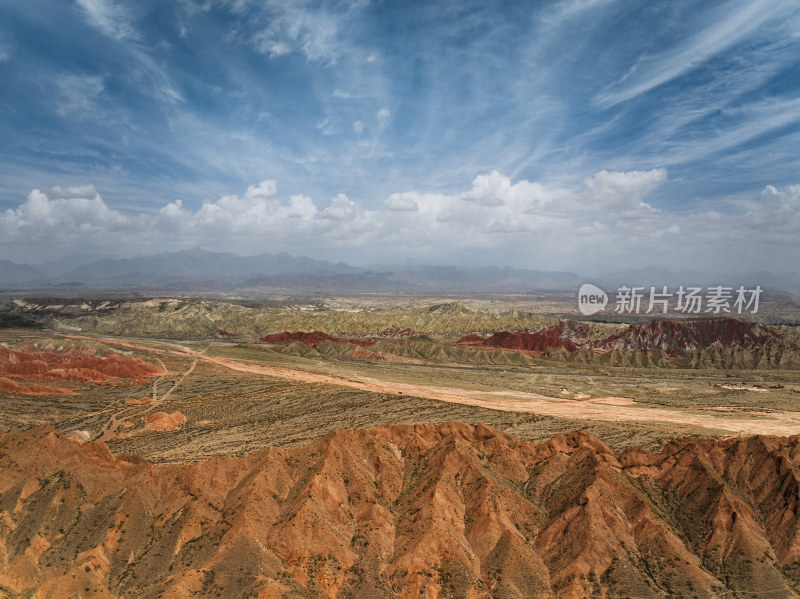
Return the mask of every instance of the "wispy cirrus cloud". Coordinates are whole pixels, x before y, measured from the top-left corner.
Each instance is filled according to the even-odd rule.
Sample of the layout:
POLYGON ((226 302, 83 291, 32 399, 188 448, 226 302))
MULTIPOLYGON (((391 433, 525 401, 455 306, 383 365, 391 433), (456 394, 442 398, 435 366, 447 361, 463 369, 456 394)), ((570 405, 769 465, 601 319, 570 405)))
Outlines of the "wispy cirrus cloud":
POLYGON ((104 82, 101 76, 67 74, 57 78, 56 85, 59 90, 59 98, 57 102, 57 111, 59 115, 64 116, 74 111, 91 109, 95 99, 104 91, 104 82))
POLYGON ((622 78, 596 97, 596 101, 602 106, 607 108, 631 99, 677 78, 698 67, 732 46, 744 40, 773 20, 791 18, 796 21, 798 11, 796 3, 789 1, 761 0, 730 0, 705 17, 709 24, 682 43, 656 54, 639 57, 634 65, 622 78))
POLYGON ((115 39, 137 39, 137 34, 131 22, 131 17, 125 4, 119 3, 114 0, 76 0, 78 5, 85 11, 88 21, 106 35, 115 39))

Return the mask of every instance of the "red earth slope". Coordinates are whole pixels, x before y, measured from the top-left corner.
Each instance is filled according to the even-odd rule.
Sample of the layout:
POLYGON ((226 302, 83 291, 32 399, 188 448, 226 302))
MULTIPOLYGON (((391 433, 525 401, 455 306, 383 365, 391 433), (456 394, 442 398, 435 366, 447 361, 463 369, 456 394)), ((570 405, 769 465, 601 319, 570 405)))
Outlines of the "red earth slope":
POLYGON ((758 437, 720 441, 697 439, 673 441, 657 454, 634 449, 618 453, 584 432, 558 436, 546 443, 522 442, 485 426, 448 423, 439 425, 385 426, 371 430, 336 430, 310 446, 271 448, 241 457, 219 458, 185 465, 155 466, 135 456, 113 456, 103 444, 77 445, 45 425, 20 434, 0 434, 0 587, 8 593, 37 597, 192 597, 587 597, 793 597, 800 582, 800 438, 758 437))

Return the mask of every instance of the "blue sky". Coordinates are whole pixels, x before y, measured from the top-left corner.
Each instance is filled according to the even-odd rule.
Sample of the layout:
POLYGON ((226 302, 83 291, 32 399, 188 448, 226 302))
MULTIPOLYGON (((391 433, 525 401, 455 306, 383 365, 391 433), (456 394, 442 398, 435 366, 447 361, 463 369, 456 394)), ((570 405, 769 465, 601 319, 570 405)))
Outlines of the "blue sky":
POLYGON ((658 263, 673 267, 794 271, 800 248, 800 5, 789 0, 630 2, 626 0, 566 0, 559 2, 432 2, 260 0, 8 0, 0 10, 0 258, 36 262, 63 255, 129 255, 198 246, 239 252, 284 251, 363 264, 404 262, 509 264, 534 268, 609 269, 658 263))

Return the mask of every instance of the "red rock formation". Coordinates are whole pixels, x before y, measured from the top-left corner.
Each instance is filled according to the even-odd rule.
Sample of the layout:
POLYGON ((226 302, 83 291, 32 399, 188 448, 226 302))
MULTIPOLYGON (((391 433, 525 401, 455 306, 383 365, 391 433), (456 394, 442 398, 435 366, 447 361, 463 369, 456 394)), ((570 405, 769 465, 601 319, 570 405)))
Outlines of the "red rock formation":
POLYGON ((779 331, 766 325, 757 325, 731 318, 719 318, 693 321, 675 320, 657 320, 631 326, 623 331, 602 339, 592 340, 590 328, 572 321, 562 321, 548 328, 533 333, 525 331, 499 332, 486 339, 473 334, 461 338, 457 343, 475 347, 498 348, 520 351, 541 352, 562 348, 572 352, 584 347, 599 351, 621 350, 642 352, 661 351, 672 356, 687 355, 698 349, 714 348, 718 349, 739 347, 748 352, 754 352, 771 346, 782 345, 800 352, 796 345, 788 344, 779 331))
POLYGON ((287 332, 265 335, 260 338, 261 342, 278 344, 279 343, 287 343, 293 341, 299 341, 309 346, 313 346, 321 341, 336 341, 337 338, 325 333, 318 331, 312 332, 287 332))
POLYGON ((470 334, 463 337, 458 340, 457 343, 465 345, 484 345, 487 339, 488 338, 478 335, 474 334, 470 334))
POLYGON ((593 348, 607 350, 612 349, 642 351, 652 351, 659 350, 672 354, 686 354, 696 349, 715 348, 740 347, 747 351, 755 351, 771 345, 782 344, 783 336, 772 327, 750 323, 731 318, 719 318, 696 321, 658 320, 633 326, 624 331, 593 343, 593 348))
POLYGON ((174 431, 178 429, 182 424, 186 422, 186 418, 181 412, 177 411, 170 414, 163 412, 157 412, 148 416, 144 419, 147 427, 152 430, 164 432, 174 431))
POLYGON ((307 446, 268 449, 237 458, 224 457, 183 465, 155 466, 136 456, 112 456, 103 443, 79 445, 43 425, 22 434, 0 434, 0 586, 9 594, 59 598, 72 596, 369 597, 793 597, 800 578, 800 438, 757 437, 722 441, 688 439, 671 442, 659 454, 633 449, 618 453, 586 433, 562 434, 545 443, 526 443, 482 425, 447 423, 439 425, 385 426, 372 430, 338 430, 307 446))
POLYGON ((588 327, 569 321, 561 321, 555 325, 537 332, 517 331, 509 332, 505 331, 494 333, 491 337, 484 339, 475 335, 470 335, 460 339, 458 343, 469 345, 481 345, 487 347, 536 352, 542 352, 557 348, 565 348, 569 351, 574 351, 587 340, 590 333, 588 327))
POLYGON ((0 392, 10 393, 12 394, 33 396, 38 395, 50 395, 54 394, 69 395, 75 395, 73 389, 67 388, 60 388, 35 384, 23 386, 15 381, 5 377, 0 377, 0 392))
POLYGON ((141 381, 143 377, 150 377, 162 374, 157 367, 139 358, 129 356, 110 350, 102 356, 95 355, 91 349, 76 350, 72 349, 60 353, 40 350, 32 345, 28 344, 14 349, 0 347, 0 376, 24 380, 59 381, 104 382, 113 379, 133 378, 141 381))

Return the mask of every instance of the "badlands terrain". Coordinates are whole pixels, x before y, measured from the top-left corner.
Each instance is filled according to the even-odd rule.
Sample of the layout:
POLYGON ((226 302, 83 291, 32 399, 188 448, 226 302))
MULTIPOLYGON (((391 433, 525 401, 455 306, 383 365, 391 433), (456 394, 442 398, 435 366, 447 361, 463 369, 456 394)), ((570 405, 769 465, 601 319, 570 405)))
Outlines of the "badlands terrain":
POLYGON ((15 299, 0 306, 0 562, 0 597, 791 597, 800 593, 800 485, 800 337, 791 306, 768 306, 759 322, 727 318, 601 322, 569 317, 559 297, 435 298, 370 296, 358 298, 273 298, 256 302, 197 299, 15 299))

